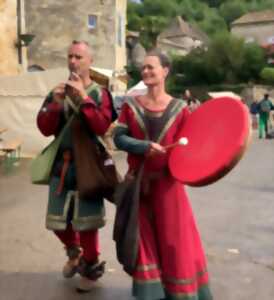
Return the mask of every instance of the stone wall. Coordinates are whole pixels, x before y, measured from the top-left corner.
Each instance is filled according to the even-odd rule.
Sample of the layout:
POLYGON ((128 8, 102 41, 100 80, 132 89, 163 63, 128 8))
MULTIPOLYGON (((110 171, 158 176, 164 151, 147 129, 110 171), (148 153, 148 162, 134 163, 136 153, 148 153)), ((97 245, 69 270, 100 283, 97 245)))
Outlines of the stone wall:
POLYGON ((252 41, 253 38, 258 43, 262 45, 265 44, 269 43, 268 38, 273 37, 274 37, 274 22, 263 22, 265 23, 245 24, 236 24, 231 28, 231 32, 236 35, 240 37, 243 37, 245 40, 252 41))
POLYGON ((19 73, 20 69, 18 62, 18 58, 17 49, 15 45, 17 38, 17 32, 16 9, 16 0, 0 0, 0 54, 1 52, 0 59, 0 75, 13 75, 19 73))
POLYGON ((162 39, 157 41, 157 48, 161 50, 164 53, 168 55, 172 55, 174 54, 184 56, 188 54, 189 53, 187 49, 183 48, 183 46, 179 47, 174 46, 173 44, 171 45, 167 42, 169 41, 163 40, 162 39))
POLYGON ((273 103, 274 105, 274 90, 273 86, 259 85, 255 85, 250 88, 250 93, 252 96, 252 100, 256 100, 258 101, 262 99, 265 93, 268 93, 269 95, 269 97, 273 103))
MULTIPOLYGON (((117 16, 116 5, 116 0, 88 0, 90 1, 74 0, 59 1, 53 0, 27 0, 25 3, 26 31, 36 35, 28 50, 28 54, 29 66, 35 64, 47 68, 63 67, 66 66, 67 47, 73 39, 82 40, 87 40, 92 46, 94 54, 94 66, 109 69, 115 69, 116 65, 116 20, 117 16), (93 15, 97 16, 97 29, 88 29, 88 15, 93 15)), ((121 1, 126 3, 126 0, 121 0, 121 1)))
POLYGON ((126 55, 126 25, 127 1, 116 0, 116 52, 116 60, 115 69, 117 70, 121 70, 125 67, 127 62, 126 55))

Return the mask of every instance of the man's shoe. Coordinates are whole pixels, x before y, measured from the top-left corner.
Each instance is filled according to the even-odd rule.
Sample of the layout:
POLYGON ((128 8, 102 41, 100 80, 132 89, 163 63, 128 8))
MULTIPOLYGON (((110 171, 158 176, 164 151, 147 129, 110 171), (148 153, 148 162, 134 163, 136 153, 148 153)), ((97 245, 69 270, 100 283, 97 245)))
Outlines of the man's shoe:
POLYGON ((82 256, 82 249, 78 246, 74 246, 66 249, 67 253, 67 255, 69 258, 69 259, 66 263, 63 268, 63 274, 64 278, 72 278, 78 271, 78 267, 80 260, 82 256))
POLYGON ((91 263, 85 261, 85 260, 82 256, 79 263, 78 270, 79 274, 83 277, 95 281, 100 278, 104 274, 105 270, 105 266, 106 262, 104 261, 99 262, 98 260, 95 261, 91 263))
POLYGON ((77 273, 78 265, 79 260, 68 260, 64 266, 62 271, 64 278, 71 278, 77 273))
POLYGON ((81 277, 79 282, 76 288, 76 291, 79 293, 86 293, 90 292, 93 288, 95 283, 94 280, 92 280, 86 277, 81 277))

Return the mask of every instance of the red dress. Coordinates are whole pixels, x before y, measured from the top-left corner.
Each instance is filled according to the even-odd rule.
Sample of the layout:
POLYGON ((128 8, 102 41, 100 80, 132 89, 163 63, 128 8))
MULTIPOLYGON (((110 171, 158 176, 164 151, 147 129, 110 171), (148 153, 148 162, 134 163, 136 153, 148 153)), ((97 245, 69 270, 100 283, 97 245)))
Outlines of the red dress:
MULTIPOLYGON (((133 274, 133 295, 139 299, 161 299, 167 297, 167 299, 206 300, 212 299, 208 284, 208 275, 205 256, 198 231, 184 186, 170 175, 167 168, 168 160, 168 153, 145 158, 144 154, 128 153, 129 171, 136 170, 145 159, 145 163, 139 207, 139 247, 136 268, 133 274)), ((135 99, 129 99, 123 107, 119 118, 118 127, 127 131, 127 135, 142 142, 149 139, 150 131, 146 123, 147 111, 135 99)), ((167 146, 177 141, 177 135, 189 113, 183 101, 179 101, 173 107, 169 117, 154 141, 167 146)))

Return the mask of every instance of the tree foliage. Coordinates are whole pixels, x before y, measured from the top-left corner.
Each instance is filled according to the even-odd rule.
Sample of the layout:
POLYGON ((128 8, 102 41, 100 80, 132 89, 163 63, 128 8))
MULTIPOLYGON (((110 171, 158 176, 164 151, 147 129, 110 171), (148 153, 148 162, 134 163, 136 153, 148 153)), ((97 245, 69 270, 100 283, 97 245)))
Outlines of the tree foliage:
MULTIPOLYGON (((147 50, 155 45, 158 34, 163 31, 176 15, 182 16, 184 20, 197 25, 210 36, 211 41, 207 49, 195 49, 191 53, 184 57, 173 57, 173 75, 170 76, 168 83, 170 90, 179 92, 182 86, 207 84, 234 83, 264 80, 271 78, 270 74, 272 70, 261 71, 266 65, 265 53, 259 46, 254 43, 245 43, 242 39, 231 36, 229 30, 231 23, 244 14, 251 11, 258 11, 266 9, 274 9, 274 0, 170 0, 166 1, 160 0, 144 0, 137 3, 129 2, 128 7, 128 29, 139 31, 141 38, 141 42, 147 50)), ((137 74, 135 71, 131 74, 137 74)))
POLYGON ((213 36, 222 32, 227 32, 230 26, 231 22, 240 17, 244 14, 251 11, 258 11, 268 9, 274 9, 274 0, 170 0, 166 1, 160 0, 144 0, 138 3, 130 1, 128 3, 128 29, 141 31, 141 40, 146 48, 148 48, 155 43, 155 37, 175 16, 180 15, 187 21, 197 23, 200 27, 203 30, 211 36, 213 36))
POLYGON ((241 82, 257 81, 260 77, 260 72, 265 65, 265 57, 264 52, 259 46, 254 43, 250 43, 246 44, 242 39, 227 34, 214 37, 207 50, 197 49, 193 51, 185 57, 173 57, 173 75, 171 76, 169 86, 176 90, 176 87, 179 87, 193 85, 208 85, 225 83, 230 84, 241 82))
POLYGON ((274 68, 269 67, 265 67, 262 71, 260 75, 263 80, 268 84, 274 84, 274 68))

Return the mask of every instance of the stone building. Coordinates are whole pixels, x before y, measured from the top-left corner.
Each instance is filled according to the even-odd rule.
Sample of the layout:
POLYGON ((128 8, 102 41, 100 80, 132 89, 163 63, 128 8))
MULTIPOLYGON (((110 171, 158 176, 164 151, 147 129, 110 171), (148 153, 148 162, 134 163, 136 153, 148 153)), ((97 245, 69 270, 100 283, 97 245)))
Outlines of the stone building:
POLYGON ((18 53, 16 45, 17 45, 17 0, 0 0, 0 54, 1 52, 0 61, 0 75, 11 75, 18 74, 21 68, 18 59, 18 53))
POLYGON ((126 63, 125 29, 126 23, 126 14, 127 0, 92 0, 88 1, 74 0, 61 1, 51 0, 29 0, 25 2, 25 8, 26 30, 36 35, 28 50, 28 66, 38 66, 47 69, 66 66, 67 47, 73 39, 89 41, 93 49, 94 61, 94 66, 111 70, 116 74, 122 71, 126 63))
POLYGON ((157 48, 161 49, 164 53, 170 53, 180 55, 185 55, 189 53, 193 49, 200 47, 206 47, 209 40, 208 36, 194 25, 186 22, 179 16, 177 16, 166 29, 158 36, 157 41, 157 48))
POLYGON ((129 31, 128 30, 126 36, 127 56, 127 63, 128 65, 133 64, 139 67, 141 66, 143 61, 146 54, 146 50, 145 49, 141 44, 139 40, 140 36, 139 32, 129 31))
POLYGON ((269 44, 274 44, 274 10, 264 10, 266 11, 255 12, 251 12, 244 15, 238 19, 234 21, 231 25, 231 32, 235 35, 244 38, 246 42, 257 42, 260 46, 265 46, 269 44))

